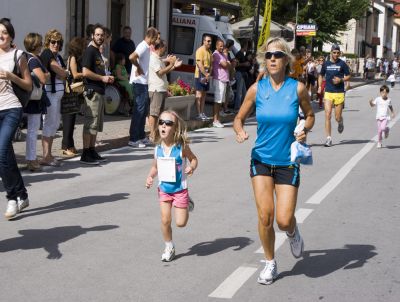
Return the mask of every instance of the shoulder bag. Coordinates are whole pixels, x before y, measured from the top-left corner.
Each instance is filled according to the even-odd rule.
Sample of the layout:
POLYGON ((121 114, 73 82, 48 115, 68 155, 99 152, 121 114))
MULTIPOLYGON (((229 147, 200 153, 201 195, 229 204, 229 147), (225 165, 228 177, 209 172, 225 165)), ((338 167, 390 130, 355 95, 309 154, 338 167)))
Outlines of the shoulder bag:
MULTIPOLYGON (((70 87, 65 86, 67 92, 67 88, 69 93, 69 89, 71 89, 71 91, 79 94, 83 94, 84 90, 84 85, 83 81, 79 81, 77 82, 72 83, 71 82, 70 87)), ((70 73, 70 57, 68 57, 67 65, 67 69, 70 73)))
MULTIPOLYGON (((16 84, 17 83, 12 82, 12 86, 15 94, 21 103, 23 107, 27 107, 26 106, 28 102, 31 98, 31 91, 29 91, 25 90, 16 84)), ((19 58, 17 58, 17 54, 18 50, 15 50, 14 55, 14 61, 15 65, 14 66, 13 73, 17 76, 21 78, 22 77, 20 68, 19 63, 20 58, 21 58, 23 54, 26 58, 26 54, 24 51, 19 58)))
MULTIPOLYGON (((33 88, 31 94, 30 100, 41 100, 43 92, 43 86, 33 71, 31 72, 31 76, 33 84, 33 88)), ((33 59, 35 57, 30 57, 28 61, 28 67, 29 65, 29 61, 33 59)))
POLYGON ((80 112, 84 99, 82 94, 75 92, 72 89, 67 79, 64 94, 61 100, 61 108, 60 113, 63 114, 74 114, 80 112))

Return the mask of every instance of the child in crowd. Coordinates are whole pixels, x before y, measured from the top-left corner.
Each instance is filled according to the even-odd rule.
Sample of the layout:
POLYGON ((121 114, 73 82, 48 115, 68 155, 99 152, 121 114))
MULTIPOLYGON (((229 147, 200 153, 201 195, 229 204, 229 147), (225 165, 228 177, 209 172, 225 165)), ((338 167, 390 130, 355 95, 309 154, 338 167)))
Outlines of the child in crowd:
POLYGON ((161 257, 161 261, 170 262, 175 256, 175 248, 172 239, 171 217, 172 215, 171 210, 174 206, 175 223, 178 227, 182 227, 186 226, 189 216, 189 203, 191 202, 188 193, 186 175, 191 176, 197 167, 198 162, 196 157, 189 147, 185 124, 176 112, 167 110, 161 113, 158 122, 158 127, 155 133, 154 141, 156 145, 153 163, 146 181, 146 187, 149 188, 153 185, 154 176, 158 175, 158 191, 161 214, 161 226, 163 238, 165 242, 165 250, 161 257), (190 162, 187 166, 186 159, 190 162))
POLYGON ((129 99, 130 104, 133 104, 133 93, 131 84, 129 82, 129 76, 126 69, 125 64, 125 57, 122 53, 117 53, 115 57, 116 63, 114 71, 115 78, 119 85, 123 87, 126 91, 128 93, 129 99))
POLYGON ((382 133, 384 132, 386 139, 389 135, 389 128, 387 124, 390 119, 390 117, 394 118, 395 114, 392 105, 389 97, 388 99, 389 87, 385 85, 380 87, 380 94, 381 96, 369 101, 371 107, 377 106, 376 118, 378 129, 378 137, 377 148, 382 148, 382 133), (388 108, 391 112, 390 116, 389 115, 388 108))

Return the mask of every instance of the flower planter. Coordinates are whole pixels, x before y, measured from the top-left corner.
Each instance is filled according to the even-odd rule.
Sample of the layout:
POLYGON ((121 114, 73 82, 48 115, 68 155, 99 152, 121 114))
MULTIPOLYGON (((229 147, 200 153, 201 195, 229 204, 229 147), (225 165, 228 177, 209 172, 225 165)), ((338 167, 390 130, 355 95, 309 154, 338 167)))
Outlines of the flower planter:
POLYGON ((165 101, 165 107, 166 111, 168 109, 176 111, 184 120, 190 120, 191 116, 192 107, 194 106, 195 102, 195 95, 186 95, 184 96, 175 96, 167 97, 165 101))

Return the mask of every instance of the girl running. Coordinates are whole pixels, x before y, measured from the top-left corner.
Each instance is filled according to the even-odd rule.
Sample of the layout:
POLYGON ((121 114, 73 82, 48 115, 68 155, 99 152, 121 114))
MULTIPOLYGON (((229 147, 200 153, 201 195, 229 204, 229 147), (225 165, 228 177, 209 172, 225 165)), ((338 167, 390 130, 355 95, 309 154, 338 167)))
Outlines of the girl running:
POLYGON ((388 86, 382 85, 380 88, 380 94, 381 96, 369 101, 371 107, 377 106, 377 110, 376 117, 378 129, 378 137, 377 148, 382 148, 382 133, 384 132, 386 139, 389 135, 389 127, 387 127, 387 124, 390 119, 390 115, 393 119, 395 115, 391 102, 391 99, 387 97, 390 90, 388 86), (388 109, 390 109, 391 114, 389 115, 388 109))
POLYGON ((157 174, 159 183, 158 190, 161 214, 161 227, 163 238, 165 242, 165 250, 161 257, 161 261, 170 262, 175 256, 175 248, 172 239, 171 217, 172 207, 174 207, 175 222, 178 227, 182 227, 186 226, 189 216, 188 214, 190 201, 187 188, 186 175, 192 175, 198 164, 197 158, 188 146, 189 141, 187 137, 186 128, 184 122, 176 112, 167 110, 161 113, 158 122, 158 128, 156 129, 154 141, 156 145, 155 150, 155 157, 146 181, 146 187, 149 188, 153 185, 154 178, 157 174), (188 158, 189 166, 185 163, 188 158))

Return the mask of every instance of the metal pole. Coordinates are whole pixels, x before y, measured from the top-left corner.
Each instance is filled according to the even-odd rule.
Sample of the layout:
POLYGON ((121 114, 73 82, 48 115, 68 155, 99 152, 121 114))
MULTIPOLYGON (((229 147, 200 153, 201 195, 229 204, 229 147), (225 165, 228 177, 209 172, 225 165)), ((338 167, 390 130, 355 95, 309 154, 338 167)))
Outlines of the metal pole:
POLYGON ((260 5, 260 1, 258 0, 255 1, 256 8, 256 12, 254 16, 254 22, 255 26, 254 31, 253 45, 254 51, 257 49, 258 39, 259 27, 259 23, 260 5))

